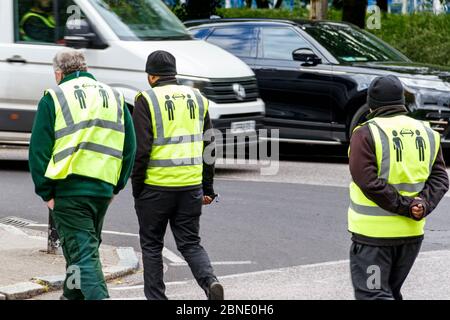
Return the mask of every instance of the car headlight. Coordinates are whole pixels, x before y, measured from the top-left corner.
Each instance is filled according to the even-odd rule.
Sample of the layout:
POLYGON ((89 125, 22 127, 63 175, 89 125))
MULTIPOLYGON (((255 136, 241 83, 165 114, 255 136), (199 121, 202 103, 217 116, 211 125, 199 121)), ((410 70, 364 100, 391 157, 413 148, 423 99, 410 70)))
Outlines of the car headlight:
POLYGON ((210 81, 210 79, 206 78, 195 77, 182 75, 176 75, 179 84, 188 86, 202 90, 210 81))
POLYGON ((441 91, 449 91, 450 89, 450 83, 445 82, 441 80, 442 81, 433 81, 421 79, 415 79, 409 78, 399 77, 400 81, 407 87, 412 90, 425 89, 429 89, 441 91))

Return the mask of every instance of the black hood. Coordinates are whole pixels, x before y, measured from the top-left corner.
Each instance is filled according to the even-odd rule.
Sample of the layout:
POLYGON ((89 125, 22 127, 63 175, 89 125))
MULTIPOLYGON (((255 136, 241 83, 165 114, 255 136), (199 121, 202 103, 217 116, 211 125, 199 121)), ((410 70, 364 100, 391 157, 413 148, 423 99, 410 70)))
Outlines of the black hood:
POLYGON ((359 62, 357 63, 353 63, 352 66, 386 71, 391 73, 395 73, 399 76, 403 76, 408 77, 415 79, 421 79, 425 80, 436 81, 441 80, 450 83, 450 68, 448 67, 425 64, 418 63, 402 62, 371 62, 363 63, 359 62))

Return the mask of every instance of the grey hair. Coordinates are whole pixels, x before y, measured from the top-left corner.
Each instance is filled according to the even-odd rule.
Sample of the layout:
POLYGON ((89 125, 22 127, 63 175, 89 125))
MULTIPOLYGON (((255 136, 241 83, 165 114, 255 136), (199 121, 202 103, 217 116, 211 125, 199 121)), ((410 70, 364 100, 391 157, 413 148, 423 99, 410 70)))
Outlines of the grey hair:
POLYGON ((55 71, 61 71, 65 75, 67 75, 77 71, 87 71, 87 64, 86 59, 84 53, 78 50, 72 49, 64 49, 55 55, 53 62, 53 66, 55 71))

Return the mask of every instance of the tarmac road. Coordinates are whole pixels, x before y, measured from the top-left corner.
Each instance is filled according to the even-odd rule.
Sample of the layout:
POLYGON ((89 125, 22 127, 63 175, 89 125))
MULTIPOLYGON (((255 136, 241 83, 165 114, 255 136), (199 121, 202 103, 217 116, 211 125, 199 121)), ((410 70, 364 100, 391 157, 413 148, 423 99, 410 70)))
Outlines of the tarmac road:
MULTIPOLYGON (((350 237, 346 230, 346 212, 348 204, 348 184, 350 180, 347 165, 342 157, 319 157, 304 158, 294 157, 287 158, 294 161, 281 161, 278 174, 273 176, 262 176, 258 166, 238 165, 229 166, 219 165, 217 172, 216 190, 221 196, 221 201, 205 208, 201 223, 203 244, 209 253, 219 276, 232 275, 327 262, 347 259, 350 237)), ((14 216, 31 220, 44 225, 47 221, 47 212, 39 199, 34 195, 32 182, 25 163, 4 161, 0 165, 0 201, 3 207, 0 211, 0 217, 14 216)), ((131 191, 129 187, 114 200, 109 212, 104 227, 104 243, 119 246, 132 246, 139 252, 137 219, 134 212, 131 191)), ((447 196, 429 220, 426 239, 423 246, 423 251, 450 249, 450 220, 447 215, 450 207, 450 200, 447 196)), ((165 262, 167 266, 166 281, 171 282, 192 279, 188 267, 184 265, 169 232, 166 241, 165 262)), ((138 285, 142 283, 142 275, 139 274, 123 280, 129 285, 138 285)))

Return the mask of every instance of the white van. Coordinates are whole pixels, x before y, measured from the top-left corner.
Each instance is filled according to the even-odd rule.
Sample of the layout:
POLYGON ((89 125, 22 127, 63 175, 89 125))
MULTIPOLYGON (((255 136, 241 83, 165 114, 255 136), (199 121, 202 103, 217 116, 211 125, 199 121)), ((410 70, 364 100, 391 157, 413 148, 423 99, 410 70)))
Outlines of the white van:
POLYGON ((147 77, 144 71, 147 55, 156 50, 165 50, 171 52, 177 59, 179 82, 197 87, 210 99, 210 115, 216 128, 223 130, 231 128, 237 132, 246 131, 247 135, 256 132, 264 114, 264 103, 259 97, 256 79, 250 68, 239 59, 219 48, 203 41, 193 40, 182 24, 160 0, 0 0, 0 144, 28 145, 36 107, 45 90, 55 86, 52 67, 52 59, 63 45, 84 49, 88 60, 90 70, 98 79, 123 92, 128 105, 132 108, 137 91, 148 89, 147 77), (26 35, 23 22, 26 15, 35 11, 37 6, 46 6, 48 15, 53 25, 50 39, 39 38, 48 32, 32 30, 38 40, 26 35))

